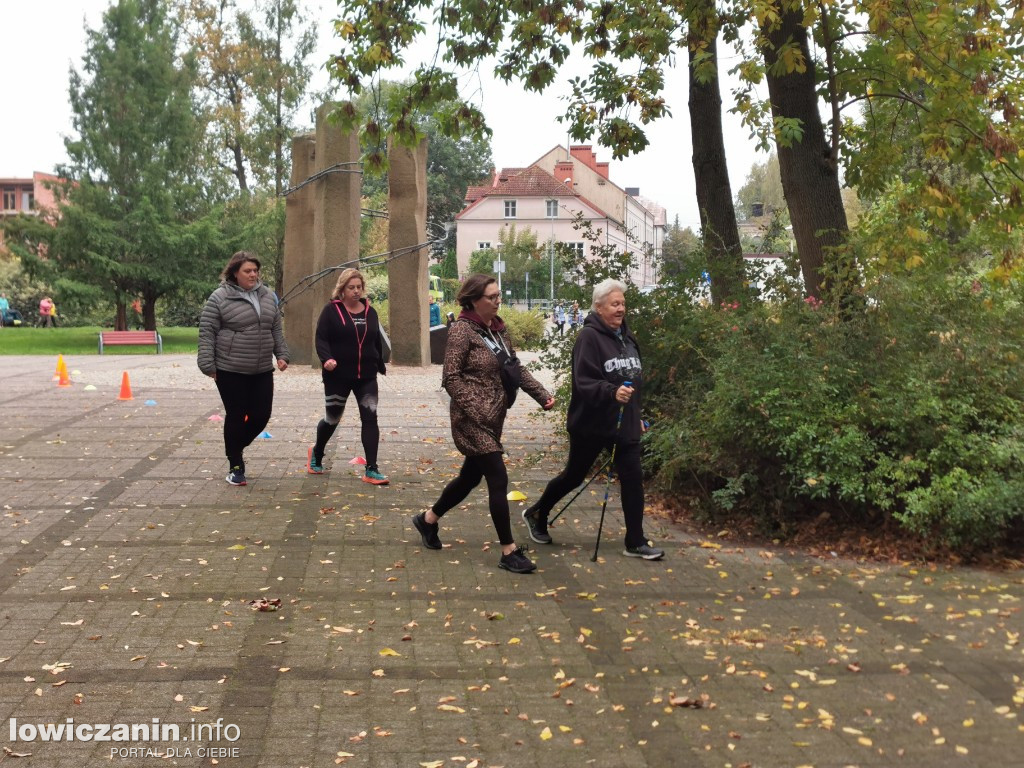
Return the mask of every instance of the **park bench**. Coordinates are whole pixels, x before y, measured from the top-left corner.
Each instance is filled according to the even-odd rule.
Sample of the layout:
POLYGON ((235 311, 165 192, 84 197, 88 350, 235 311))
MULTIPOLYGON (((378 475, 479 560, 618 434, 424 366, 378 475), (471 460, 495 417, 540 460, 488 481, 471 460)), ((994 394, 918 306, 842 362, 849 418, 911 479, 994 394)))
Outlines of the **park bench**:
POLYGON ((126 345, 130 346, 145 345, 156 345, 158 354, 162 352, 162 338, 158 332, 154 331, 100 331, 99 336, 99 354, 103 354, 105 347, 126 345))

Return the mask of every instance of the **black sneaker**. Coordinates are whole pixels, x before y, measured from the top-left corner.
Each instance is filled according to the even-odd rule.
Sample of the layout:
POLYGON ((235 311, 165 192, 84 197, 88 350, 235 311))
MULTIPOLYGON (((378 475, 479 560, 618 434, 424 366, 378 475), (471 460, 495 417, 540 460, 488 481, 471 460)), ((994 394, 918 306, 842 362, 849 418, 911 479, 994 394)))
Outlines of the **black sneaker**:
POLYGON ((522 547, 518 547, 510 553, 502 555, 499 561, 499 567, 514 573, 518 573, 523 574, 532 572, 536 569, 536 565, 526 556, 525 551, 522 547))
POLYGON ((529 507, 522 512, 522 517, 528 528, 530 537, 535 542, 539 544, 552 544, 552 539, 547 530, 547 518, 541 519, 537 513, 535 507, 529 507))
POLYGON ((236 486, 244 486, 248 484, 242 467, 236 466, 231 468, 225 479, 227 483, 236 486))
POLYGON ((425 513, 421 513, 414 516, 412 520, 414 526, 420 534, 422 539, 423 545, 427 548, 437 550, 442 549, 442 543, 438 535, 439 523, 430 524, 425 521, 425 513))
POLYGON ((623 552, 624 556, 641 558, 647 560, 660 560, 664 555, 663 549, 655 548, 646 542, 640 546, 634 547, 626 546, 623 552))

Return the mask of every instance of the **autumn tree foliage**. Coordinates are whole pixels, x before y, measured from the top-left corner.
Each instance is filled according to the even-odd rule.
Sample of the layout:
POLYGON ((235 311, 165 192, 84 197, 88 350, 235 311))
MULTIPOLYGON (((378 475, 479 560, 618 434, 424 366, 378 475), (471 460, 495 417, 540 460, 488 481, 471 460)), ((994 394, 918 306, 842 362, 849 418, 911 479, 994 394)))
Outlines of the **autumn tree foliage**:
POLYGON ((89 32, 82 70, 72 70, 69 91, 74 131, 65 141, 69 161, 58 173, 69 182, 61 190, 60 214, 53 229, 33 247, 18 250, 27 271, 51 280, 73 281, 93 289, 92 299, 108 301, 116 307, 115 328, 126 328, 126 304, 141 297, 145 328, 154 330, 156 301, 183 288, 223 246, 203 197, 201 170, 202 129, 193 97, 191 59, 179 55, 176 29, 160 0, 120 0, 105 12, 100 27, 89 32))

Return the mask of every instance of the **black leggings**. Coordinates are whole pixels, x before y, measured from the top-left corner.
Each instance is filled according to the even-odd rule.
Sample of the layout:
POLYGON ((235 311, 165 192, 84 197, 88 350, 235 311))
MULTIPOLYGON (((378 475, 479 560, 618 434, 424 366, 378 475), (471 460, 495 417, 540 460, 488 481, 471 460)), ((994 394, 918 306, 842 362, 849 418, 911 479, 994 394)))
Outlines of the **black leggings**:
MULTIPOLYGON (((640 443, 617 444, 614 459, 614 470, 619 479, 621 499, 626 528, 625 546, 639 546, 647 542, 643 529, 644 493, 640 443)), ((590 437, 574 437, 570 435, 567 465, 560 474, 549 482, 535 507, 539 516, 545 520, 553 507, 571 491, 581 484, 602 451, 612 447, 612 440, 604 441, 590 437)))
POLYGON ((325 418, 319 421, 316 432, 316 441, 313 451, 315 457, 322 460, 327 443, 333 435, 343 415, 346 401, 350 393, 355 394, 361 425, 361 440, 367 466, 376 467, 378 454, 379 434, 377 411, 379 390, 377 381, 375 377, 371 379, 351 379, 345 380, 329 379, 325 384, 325 418))
POLYGON ((273 398, 273 371, 257 374, 246 374, 217 370, 215 381, 225 409, 223 431, 226 454, 231 467, 240 466, 244 468, 243 451, 258 436, 265 430, 272 412, 273 398))
POLYGON ((439 517, 463 501, 467 496, 479 483, 482 478, 486 479, 490 514, 500 542, 504 546, 513 544, 514 540, 511 529, 509 507, 507 498, 508 476, 501 451, 480 455, 466 456, 458 476, 447 485, 439 498, 432 507, 433 512, 439 517))

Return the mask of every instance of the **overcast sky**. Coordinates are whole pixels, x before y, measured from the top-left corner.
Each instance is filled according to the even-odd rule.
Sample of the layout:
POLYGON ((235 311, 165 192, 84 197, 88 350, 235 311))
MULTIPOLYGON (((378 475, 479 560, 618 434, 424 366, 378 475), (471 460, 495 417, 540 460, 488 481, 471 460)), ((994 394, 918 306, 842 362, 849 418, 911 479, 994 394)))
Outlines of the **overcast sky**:
MULTIPOLYGON (((0 177, 29 177, 33 171, 51 172, 66 159, 63 140, 71 129, 68 89, 69 67, 81 70, 86 28, 96 29, 111 0, 0 0, 3 12, 0 45, 7 66, 3 89, 4 119, 0 120, 0 177)), ((610 161, 610 179, 620 187, 639 187, 641 194, 667 208, 670 224, 677 215, 682 226, 698 227, 692 168, 685 60, 677 71, 668 73, 666 95, 673 116, 647 128, 651 146, 641 154, 619 161, 612 160, 610 150, 595 146, 599 161, 610 161)), ((555 119, 564 111, 559 81, 545 96, 526 94, 520 86, 508 86, 490 78, 466 78, 463 85, 483 112, 494 133, 492 139, 493 160, 498 167, 521 167, 530 164, 556 145, 569 143, 565 127, 555 119)), ((731 181, 734 193, 743 183, 753 162, 764 160, 736 116, 724 114, 731 181)), ((336 14, 336 5, 328 0, 307 0, 307 7, 316 8, 321 44, 314 58, 318 66, 334 49, 330 21, 336 14)), ((326 85, 326 75, 320 70, 315 84, 326 85)), ((723 71, 733 66, 727 58, 722 63, 723 71)), ((726 89, 722 99, 728 105, 731 100, 726 89)))

